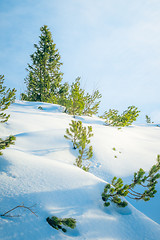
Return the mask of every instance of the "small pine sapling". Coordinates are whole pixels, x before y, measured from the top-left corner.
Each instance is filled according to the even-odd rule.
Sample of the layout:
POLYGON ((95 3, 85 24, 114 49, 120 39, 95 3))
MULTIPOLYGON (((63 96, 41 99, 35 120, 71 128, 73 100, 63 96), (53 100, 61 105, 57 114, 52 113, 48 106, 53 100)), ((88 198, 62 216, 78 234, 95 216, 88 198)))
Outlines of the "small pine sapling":
POLYGON ((137 117, 138 117, 140 112, 137 107, 133 106, 129 106, 128 109, 123 112, 122 117, 122 127, 126 126, 130 126, 135 120, 136 122, 137 117))
POLYGON ((102 194, 102 199, 105 203, 104 202, 104 206, 108 207, 110 204, 110 202, 113 202, 117 204, 117 206, 121 207, 125 207, 127 204, 127 202, 126 201, 122 201, 121 198, 122 196, 126 196, 128 193, 127 188, 128 190, 128 185, 125 185, 124 187, 122 179, 120 177, 117 181, 117 179, 115 176, 112 180, 111 184, 109 184, 109 183, 105 186, 104 191, 102 194))
POLYGON ((16 137, 11 135, 5 139, 4 140, 0 138, 0 155, 3 155, 1 150, 3 150, 11 145, 14 145, 16 143, 14 142, 16 139, 16 137))
POLYGON ((92 95, 91 96, 88 92, 84 98, 85 106, 84 104, 83 115, 92 116, 93 114, 97 114, 98 112, 99 107, 100 103, 100 101, 96 101, 102 97, 102 96, 99 92, 98 90, 94 91, 92 95))
POLYGON ((81 89, 80 84, 80 77, 77 77, 75 81, 75 82, 72 83, 69 96, 68 97, 67 108, 67 112, 75 117, 75 115, 82 115, 82 114, 84 107, 85 103, 84 102, 84 91, 85 90, 81 89))
POLYGON ((103 118, 105 119, 105 123, 111 125, 111 126, 115 126, 120 127, 119 130, 122 127, 131 125, 135 120, 136 122, 137 117, 139 116, 139 112, 137 107, 133 106, 129 106, 127 110, 126 110, 120 115, 118 114, 118 110, 112 109, 111 108, 108 112, 106 111, 102 117, 103 118))
POLYGON ((85 90, 81 87, 80 78, 81 77, 77 77, 73 83, 72 83, 70 88, 68 88, 68 90, 66 100, 64 103, 64 106, 66 106, 66 112, 74 116, 75 118, 75 115, 84 115, 91 116, 98 113, 99 106, 100 104, 100 100, 99 100, 102 96, 97 89, 95 92, 94 90, 93 94, 85 93, 85 90))
POLYGON ((105 123, 113 126, 117 126, 118 122, 120 122, 120 116, 118 114, 118 110, 113 109, 109 109, 108 113, 106 110, 104 113, 101 117, 101 118, 105 119, 105 123))
POLYGON ((78 145, 79 150, 79 154, 77 158, 76 159, 76 166, 81 167, 79 168, 83 168, 83 170, 88 171, 89 169, 89 167, 85 168, 87 167, 82 167, 82 161, 84 160, 88 160, 92 158, 93 154, 93 147, 91 146, 90 145, 87 149, 88 144, 90 143, 90 139, 93 135, 92 130, 92 126, 88 126, 88 129, 85 127, 82 128, 82 131, 80 135, 79 141, 77 147, 78 145))
POLYGON ((42 106, 38 106, 38 108, 39 110, 43 110, 42 106))
POLYGON ((148 174, 146 175, 145 176, 145 171, 141 168, 140 167, 139 171, 134 173, 134 177, 131 184, 127 185, 129 184, 124 185, 123 180, 120 178, 117 179, 116 177, 113 178, 111 184, 109 184, 109 183, 105 186, 104 191, 102 194, 102 199, 105 203, 104 202, 104 206, 109 206, 111 201, 120 207, 124 207, 127 206, 127 202, 121 200, 121 197, 125 197, 126 196, 130 198, 131 199, 148 201, 155 196, 156 192, 157 192, 155 188, 157 183, 157 181, 160 177, 160 175, 158 172, 160 169, 160 155, 158 155, 157 158, 157 163, 151 167, 148 174), (142 193, 134 190, 134 188, 138 185, 146 189, 142 193))
POLYGON ((3 112, 10 106, 10 104, 14 102, 15 98, 15 94, 16 90, 14 89, 10 90, 10 88, 6 90, 6 88, 7 87, 3 86, 4 82, 4 75, 0 75, 0 123, 2 123, 7 122, 10 116, 3 112))
POLYGON ((61 229, 63 232, 67 232, 67 230, 64 226, 68 227, 72 229, 74 229, 76 226, 76 220, 72 218, 64 218, 64 219, 56 217, 57 216, 53 216, 50 218, 49 216, 46 220, 51 226, 57 230, 61 229))
POLYGON ((151 122, 151 118, 147 115, 145 117, 146 119, 146 121, 149 125, 151 122))
MULTIPOLYGON (((5 86, 3 86, 4 80, 4 76, 2 75, 0 75, 0 123, 4 123, 7 122, 10 116, 11 115, 8 115, 3 111, 7 110, 11 103, 13 103, 15 99, 15 94, 16 90, 15 89, 9 90, 11 89, 7 89, 7 91, 5 86)), ((10 136, 5 139, 0 138, 0 155, 2 155, 1 149, 2 150, 8 147, 12 144, 14 144, 15 137, 14 136, 10 136)))
POLYGON ((66 131, 66 135, 64 135, 65 138, 72 141, 73 145, 73 148, 76 149, 78 145, 79 139, 81 134, 82 128, 82 122, 80 121, 75 121, 73 119, 69 125, 70 125, 70 128, 67 128, 66 131))
POLYGON ((80 121, 76 121, 72 120, 70 124, 69 124, 70 126, 71 127, 66 129, 66 134, 63 136, 67 139, 71 140, 73 144, 73 148, 75 149, 78 148, 79 150, 79 154, 77 158, 76 157, 76 161, 75 165, 81 168, 86 171, 89 171, 89 165, 87 166, 82 166, 82 161, 91 159, 93 155, 93 147, 87 145, 90 144, 90 139, 93 135, 92 130, 92 126, 88 126, 88 128, 82 126, 82 122, 80 121))

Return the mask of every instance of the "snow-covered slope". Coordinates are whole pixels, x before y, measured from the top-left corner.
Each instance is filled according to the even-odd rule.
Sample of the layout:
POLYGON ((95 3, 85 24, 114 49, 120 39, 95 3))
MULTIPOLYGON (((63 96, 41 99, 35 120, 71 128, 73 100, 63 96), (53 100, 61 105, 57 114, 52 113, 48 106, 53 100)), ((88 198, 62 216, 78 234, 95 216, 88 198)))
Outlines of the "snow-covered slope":
POLYGON ((137 170, 141 167, 147 170, 155 163, 157 154, 160 154, 160 128, 153 126, 135 126, 124 128, 120 130, 112 127, 104 126, 103 120, 96 117, 76 117, 77 120, 81 120, 85 125, 92 125, 94 136, 91 141, 94 153, 89 174, 73 165, 78 152, 74 151, 70 142, 64 138, 65 130, 73 118, 63 112, 63 108, 61 106, 44 103, 26 102, 17 101, 8 110, 11 116, 8 122, 0 126, 1 138, 13 134, 16 136, 16 140, 15 145, 5 150, 3 156, 0 157, 0 214, 20 204, 27 206, 35 205, 34 208, 38 217, 22 209, 17 209, 14 213, 15 215, 20 214, 20 217, 10 218, 0 217, 0 239, 5 240, 47 240, 51 239, 106 240, 112 239, 121 240, 128 240, 132 239, 137 240, 156 240, 160 239, 160 226, 158 221, 160 213, 159 204, 159 193, 149 203, 134 203, 143 213, 138 210, 130 204, 125 209, 120 209, 113 205, 107 208, 103 208, 103 203, 101 199, 101 194, 104 188, 106 181, 110 181, 113 176, 123 177, 126 182, 132 178, 133 172, 137 170), (76 229, 67 231, 67 233, 63 233, 54 229, 47 224, 46 218, 53 215, 60 217, 74 217, 77 221, 77 225, 76 229), (37 109, 40 105, 44 110, 37 109), (143 214, 145 213, 152 218, 152 219, 143 214))

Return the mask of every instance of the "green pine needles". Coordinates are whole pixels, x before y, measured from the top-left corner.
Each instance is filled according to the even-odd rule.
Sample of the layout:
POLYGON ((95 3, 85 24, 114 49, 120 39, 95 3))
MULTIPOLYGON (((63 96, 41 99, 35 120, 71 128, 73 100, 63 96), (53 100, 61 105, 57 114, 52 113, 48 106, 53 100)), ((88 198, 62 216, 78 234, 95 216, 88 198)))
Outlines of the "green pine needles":
POLYGON ((28 69, 27 67, 28 74, 25 80, 26 86, 27 84, 27 89, 26 93, 21 94, 21 100, 34 101, 47 102, 54 103, 58 103, 59 95, 65 91, 61 83, 63 74, 60 70, 62 64, 60 60, 61 57, 55 44, 53 41, 51 33, 48 27, 45 25, 40 28, 41 33, 38 44, 34 44, 35 49, 34 53, 30 55, 31 60, 31 64, 28 64, 28 69))
POLYGON ((51 226, 57 230, 59 230, 59 229, 63 231, 63 232, 67 232, 67 228, 66 230, 65 226, 70 228, 73 229, 76 227, 76 220, 72 218, 59 218, 55 216, 50 217, 52 218, 48 217, 46 220, 51 226))
POLYGON ((146 122, 149 124, 151 123, 151 118, 147 115, 145 115, 146 122))
POLYGON ((62 65, 61 58, 55 43, 53 42, 52 35, 48 27, 45 25, 40 28, 41 33, 38 44, 34 44, 35 52, 30 55, 31 62, 26 69, 28 73, 25 79, 25 83, 27 88, 26 92, 21 94, 21 100, 47 102, 61 105, 66 107, 66 112, 74 116, 77 115, 86 115, 91 116, 97 113, 100 103, 99 99, 102 97, 98 90, 94 91, 92 95, 88 94, 90 93, 85 94, 85 91, 81 88, 80 83, 80 77, 77 77, 75 81, 71 85, 70 87, 68 83, 61 84, 62 80, 63 74, 60 69, 62 65))
POLYGON ((84 102, 84 91, 85 90, 81 89, 80 84, 80 78, 78 78, 80 77, 76 78, 75 82, 73 82, 70 89, 70 93, 68 99, 67 111, 68 113, 74 116, 77 115, 82 115, 82 114, 84 107, 85 103, 84 102))
POLYGON ((15 94, 16 90, 14 89, 10 90, 9 88, 7 91, 5 86, 3 86, 4 82, 4 75, 0 75, 0 123, 2 123, 7 122, 10 116, 3 112, 9 107, 12 102, 14 102, 15 98, 15 94))
POLYGON ((127 185, 129 184, 124 185, 123 180, 120 178, 117 179, 116 177, 113 178, 111 184, 109 184, 109 183, 105 186, 104 191, 102 194, 102 199, 105 203, 104 202, 104 206, 109 206, 111 202, 115 203, 118 207, 123 207, 127 206, 127 202, 121 200, 121 197, 125 197, 126 196, 130 198, 131 199, 148 201, 155 196, 156 191, 155 186, 156 188, 157 181, 160 177, 160 175, 158 172, 160 169, 160 155, 158 155, 157 158, 157 163, 151 167, 151 168, 148 174, 145 174, 145 171, 141 168, 140 167, 139 171, 134 173, 134 177, 131 184, 127 185), (136 191, 134 188, 138 185, 144 189, 146 189, 142 192, 136 191))
POLYGON ((69 123, 70 128, 67 128, 66 131, 66 135, 64 135, 65 138, 72 141, 73 145, 73 147, 75 150, 78 146, 78 144, 80 137, 82 129, 82 122, 80 121, 76 121, 72 120, 71 123, 69 123))
MULTIPOLYGON (((7 110, 11 103, 13 103, 15 99, 15 94, 16 90, 14 89, 11 90, 9 89, 6 90, 6 88, 7 87, 3 86, 4 82, 4 76, 2 75, 0 75, 0 123, 4 123, 7 122, 10 116, 11 115, 8 115, 3 111, 7 110)), ((10 136, 5 139, 0 138, 0 155, 2 155, 2 150, 8 147, 12 144, 14 144, 15 137, 14 136, 10 136)))
POLYGON ((0 155, 3 155, 1 150, 3 150, 11 145, 13 145, 15 140, 17 139, 13 136, 11 135, 4 140, 0 138, 0 155))
POLYGON ((140 111, 138 111, 138 108, 134 106, 129 106, 127 110, 126 110, 120 115, 118 114, 118 110, 112 109, 111 108, 108 112, 106 111, 102 117, 103 118, 105 119, 106 124, 108 124, 112 126, 122 127, 131 125, 136 120, 139 115, 140 111))
POLYGON ((82 161, 91 159, 93 155, 93 150, 92 146, 88 146, 90 143, 90 139, 93 135, 92 130, 92 126, 84 127, 83 126, 81 121, 76 121, 72 120, 70 124, 69 124, 70 126, 71 127, 66 129, 66 134, 63 136, 67 139, 72 141, 74 150, 75 149, 78 148, 79 152, 79 154, 77 158, 76 159, 76 163, 75 165, 81 168, 86 171, 89 171, 89 166, 82 166, 82 161))
POLYGON ((100 99, 102 97, 98 90, 94 91, 92 95, 91 96, 88 92, 86 95, 84 89, 81 88, 80 81, 80 77, 78 77, 71 85, 68 97, 68 100, 66 104, 66 112, 74 116, 75 118, 75 115, 83 115, 92 116, 93 114, 97 114, 98 112, 100 101, 97 99, 100 99))
POLYGON ((92 130, 92 126, 88 126, 88 128, 84 127, 82 127, 82 128, 79 139, 78 145, 77 145, 79 150, 79 154, 77 158, 76 159, 76 166, 80 167, 81 168, 86 171, 89 171, 89 164, 86 168, 86 166, 82 166, 82 161, 85 160, 90 160, 92 158, 93 154, 93 148, 92 146, 88 146, 89 143, 90 145, 90 139, 93 135, 92 130))

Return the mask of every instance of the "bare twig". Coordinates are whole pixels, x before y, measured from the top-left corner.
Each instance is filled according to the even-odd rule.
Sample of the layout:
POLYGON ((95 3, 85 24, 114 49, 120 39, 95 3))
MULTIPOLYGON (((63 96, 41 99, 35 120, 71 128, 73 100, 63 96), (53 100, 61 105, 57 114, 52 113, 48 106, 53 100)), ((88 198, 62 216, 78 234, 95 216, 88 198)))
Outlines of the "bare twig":
POLYGON ((35 205, 28 207, 24 205, 18 205, 15 207, 9 210, 3 214, 0 215, 1 217, 5 217, 3 216, 8 217, 20 217, 20 215, 14 215, 16 216, 12 215, 14 216, 10 215, 6 215, 9 213, 13 211, 18 208, 23 208, 28 210, 37 217, 38 217, 34 211, 32 209, 36 204, 35 205))

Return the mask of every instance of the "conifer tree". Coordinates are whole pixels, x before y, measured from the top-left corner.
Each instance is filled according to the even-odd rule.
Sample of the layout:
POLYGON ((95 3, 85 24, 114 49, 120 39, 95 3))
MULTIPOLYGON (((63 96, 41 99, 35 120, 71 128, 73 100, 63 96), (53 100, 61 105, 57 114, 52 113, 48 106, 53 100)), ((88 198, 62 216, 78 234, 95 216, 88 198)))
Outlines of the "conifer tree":
POLYGON ((5 86, 3 86, 4 82, 4 75, 0 75, 0 123, 3 123, 7 121, 10 116, 11 115, 8 115, 4 112, 10 105, 15 99, 15 94, 16 90, 14 89, 10 90, 9 88, 7 91, 5 86))
POLYGON ((75 117, 75 115, 82 115, 82 114, 84 107, 85 103, 84 105, 84 91, 80 86, 80 77, 77 77, 75 81, 75 82, 72 83, 70 91, 68 104, 67 107, 67 112, 75 117))
POLYGON ((97 99, 100 99, 102 96, 99 92, 98 90, 94 91, 92 95, 91 96, 88 92, 84 98, 84 103, 85 103, 83 111, 83 115, 92 116, 93 114, 97 114, 98 113, 99 103, 100 105, 100 100, 97 99))
POLYGON ((0 155, 3 155, 2 150, 3 150, 11 145, 15 144, 14 143, 14 140, 17 139, 13 136, 11 135, 5 139, 0 138, 0 155))
POLYGON ((93 114, 97 114, 100 102, 99 99, 102 97, 98 90, 94 91, 92 95, 91 95, 88 93, 86 94, 84 89, 81 88, 80 79, 80 77, 76 78, 75 82, 72 83, 68 97, 68 101, 66 101, 66 112, 74 116, 75 118, 75 115, 83 115, 92 116, 93 114))
POLYGON ((90 170, 89 169, 89 165, 88 167, 82 166, 82 161, 84 160, 88 160, 92 158, 93 154, 93 147, 91 146, 88 147, 89 142, 90 144, 90 139, 93 135, 92 130, 92 126, 88 126, 88 130, 86 127, 83 127, 80 135, 79 141, 77 145, 77 146, 79 150, 79 154, 77 158, 76 159, 76 166, 80 167, 81 168, 86 171, 90 170))
POLYGON ((25 82, 27 86, 27 91, 25 95, 23 92, 21 96, 22 100, 48 102, 57 103, 57 100, 60 90, 62 87, 61 83, 62 79, 62 71, 61 73, 60 68, 62 64, 60 61, 60 56, 55 44, 53 41, 52 36, 50 31, 46 25, 44 25, 44 26, 40 28, 41 34, 39 38, 40 39, 38 44, 34 44, 35 50, 35 52, 30 56, 31 60, 31 64, 28 64, 28 69, 27 67, 28 74, 25 80, 25 82))
MULTIPOLYGON (((11 115, 8 115, 4 112, 10 105, 15 99, 15 94, 16 90, 14 89, 11 90, 9 89, 6 90, 6 88, 7 87, 3 86, 4 82, 4 76, 2 75, 0 75, 0 123, 2 123, 7 122, 10 116, 11 115)), ((0 155, 2 155, 2 151, 1 150, 5 149, 7 146, 8 148, 10 144, 14 144, 15 137, 14 136, 10 136, 5 139, 0 138, 0 155)))
POLYGON ((112 126, 115 126, 122 127, 131 125, 136 120, 139 115, 139 111, 140 112, 137 107, 133 106, 129 106, 121 115, 119 113, 118 115, 118 110, 112 109, 111 109, 107 112, 106 110, 104 114, 102 117, 103 118, 104 118, 106 123, 112 126))
POLYGON ((139 171, 134 173, 134 177, 131 184, 127 185, 129 184, 124 185, 123 180, 120 178, 117 179, 116 177, 113 178, 111 184, 109 184, 109 183, 105 186, 104 191, 102 194, 102 199, 105 203, 104 202, 104 206, 109 206, 111 201, 120 207, 124 207, 127 206, 127 202, 121 200, 121 197, 125 197, 126 196, 130 198, 130 199, 139 200, 149 201, 150 199, 154 197, 155 193, 157 192, 155 188, 157 183, 157 181, 160 177, 160 173, 157 172, 160 170, 160 155, 158 155, 157 158, 157 163, 151 167, 148 174, 145 175, 145 171, 141 168, 140 167, 139 171), (138 191, 134 189, 138 184, 139 186, 138 190, 140 187, 146 189, 142 192, 138 191))
POLYGON ((73 148, 76 149, 76 148, 79 149, 79 154, 77 158, 76 159, 76 163, 75 165, 81 168, 86 171, 90 170, 89 169, 89 165, 88 167, 83 166, 82 163, 83 160, 88 160, 92 158, 93 154, 93 150, 92 146, 88 146, 89 142, 90 144, 90 139, 93 135, 92 130, 92 126, 88 126, 88 128, 82 126, 82 121, 76 121, 72 120, 70 124, 70 128, 67 128, 66 131, 66 135, 64 135, 65 138, 72 141, 73 143, 73 148))
POLYGON ((145 117, 146 119, 146 121, 149 125, 151 122, 151 118, 147 115, 145 117))
POLYGON ((68 83, 64 83, 63 86, 61 83, 61 86, 58 92, 57 97, 57 102, 58 104, 63 106, 67 106, 68 102, 69 89, 69 85, 68 83))
POLYGON ((75 121, 73 119, 69 125, 70 125, 70 128, 67 128, 66 131, 66 135, 64 135, 65 138, 72 141, 73 143, 73 148, 75 149, 77 148, 80 137, 82 130, 82 122, 80 121, 75 121))

